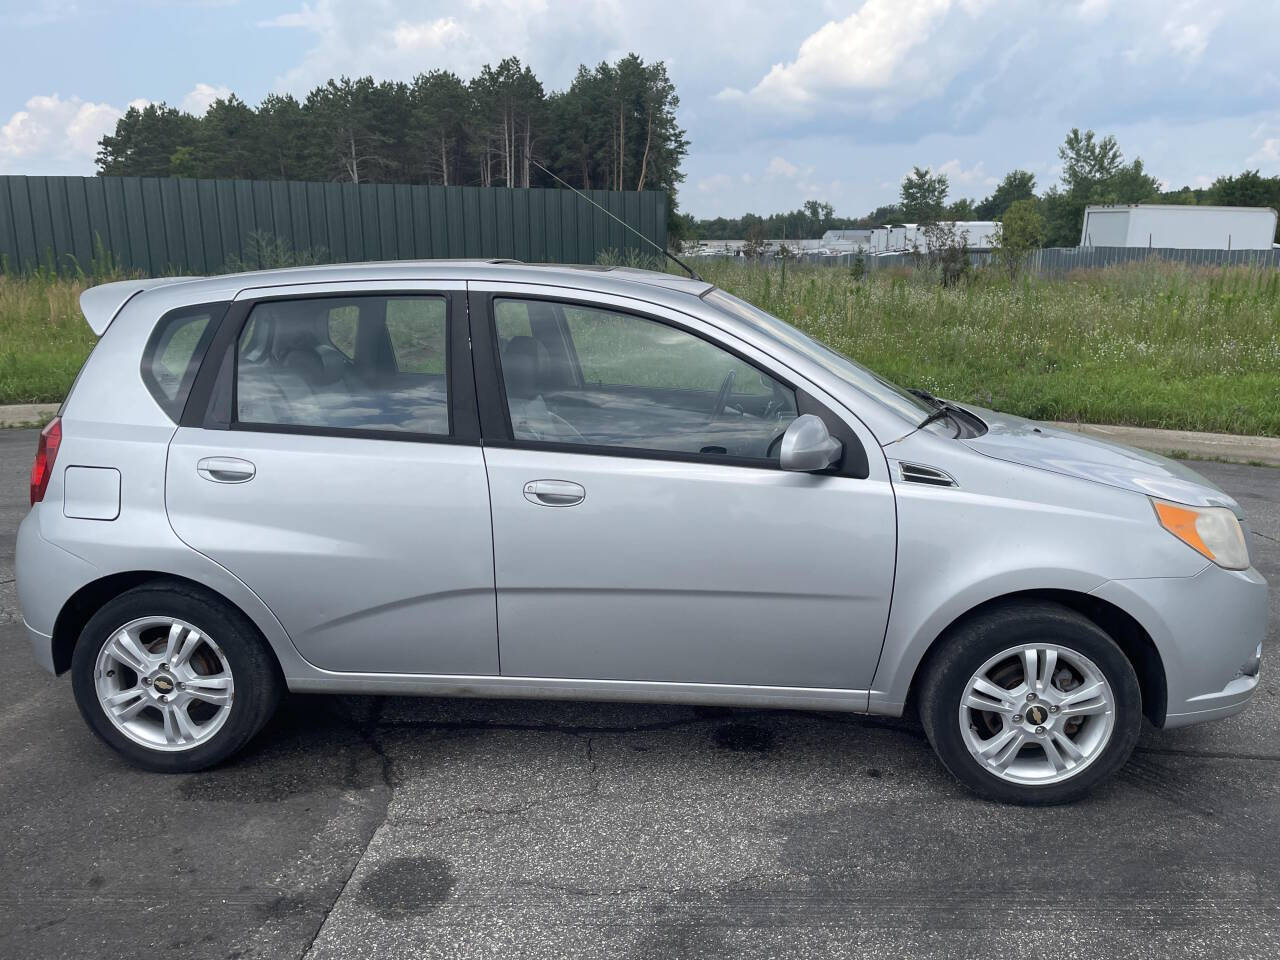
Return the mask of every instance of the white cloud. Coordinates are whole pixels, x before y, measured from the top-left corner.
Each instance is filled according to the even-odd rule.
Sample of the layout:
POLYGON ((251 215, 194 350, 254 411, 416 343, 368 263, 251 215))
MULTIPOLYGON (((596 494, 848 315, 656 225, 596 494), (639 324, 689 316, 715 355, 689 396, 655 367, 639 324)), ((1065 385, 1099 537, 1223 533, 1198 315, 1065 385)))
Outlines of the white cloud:
POLYGON ((438 51, 448 44, 461 42, 468 38, 468 33, 453 16, 435 20, 415 23, 404 21, 399 22, 392 31, 392 39, 398 51, 438 51))
POLYGON ((92 172, 98 141, 104 134, 112 131, 123 110, 109 104, 84 101, 77 97, 64 98, 55 94, 34 96, 0 128, 0 172, 43 174, 82 174, 92 172))
POLYGON ((794 177, 799 171, 799 167, 791 163, 781 156, 774 156, 770 161, 767 168, 767 173, 773 176, 794 177))
POLYGON ((1256 167, 1265 167, 1270 168, 1280 163, 1280 138, 1274 137, 1265 139, 1260 147, 1246 159, 1246 165, 1256 167))
POLYGON ((1201 20, 1171 20, 1163 25, 1162 34, 1170 49, 1179 55, 1192 62, 1199 60, 1205 52, 1218 18, 1218 14, 1210 14, 1201 20))
POLYGON ((1096 21, 1105 18, 1110 11, 1111 0, 1080 0, 1074 11, 1077 17, 1086 21, 1096 21))
MULTIPOLYGON (((378 0, 374 3, 345 0, 304 0, 296 10, 259 22, 258 26, 299 30, 311 35, 311 44, 300 61, 287 66, 275 82, 275 89, 300 94, 334 76, 372 74, 379 79, 409 79, 418 73, 437 68, 452 70, 466 78, 475 74, 484 63, 494 64, 513 55, 533 66, 540 79, 555 86, 567 85, 578 62, 593 63, 622 56, 632 49, 644 49, 633 29, 635 17, 621 0, 581 0, 552 7, 546 0, 466 0, 448 5, 447 15, 424 17, 422 0, 378 0)), ((671 58, 670 53, 645 51, 651 59, 671 58)))
POLYGON ((965 168, 958 159, 951 159, 937 167, 933 172, 945 174, 953 187, 990 187, 998 183, 998 179, 986 172, 983 161, 979 161, 971 167, 965 168))
MULTIPOLYGON (((896 0, 868 0, 861 8, 841 21, 830 21, 804 40, 793 62, 775 64, 750 92, 750 99, 777 106, 809 104, 828 94, 899 90, 904 97, 927 96, 949 80, 946 58, 917 56, 922 48, 928 44, 953 6, 952 0, 918 0, 912 3, 901 3, 896 0)), ((722 90, 721 99, 733 99, 733 88, 722 90)), ((969 3, 962 8, 977 13, 980 5, 969 3)))
POLYGON ((696 188, 699 192, 706 193, 713 193, 721 191, 733 184, 733 177, 726 173, 721 172, 699 180, 696 184, 696 188))
POLYGON ((180 105, 182 110, 196 116, 203 116, 215 100, 225 99, 231 95, 233 91, 226 85, 213 85, 199 81, 193 89, 184 96, 180 105))

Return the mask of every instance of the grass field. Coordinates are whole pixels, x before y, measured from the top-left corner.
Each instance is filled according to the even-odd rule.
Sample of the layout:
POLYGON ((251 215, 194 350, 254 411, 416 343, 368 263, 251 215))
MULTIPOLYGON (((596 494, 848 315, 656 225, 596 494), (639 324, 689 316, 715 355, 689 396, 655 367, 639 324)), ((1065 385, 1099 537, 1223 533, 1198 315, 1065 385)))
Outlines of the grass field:
MULTIPOLYGON (((1153 263, 1078 273, 1051 280, 1028 278, 1013 284, 993 274, 944 290, 926 274, 879 270, 860 280, 842 268, 787 266, 785 281, 779 266, 720 261, 699 265, 707 279, 775 314, 901 384, 1031 417, 1280 436, 1280 271, 1211 270, 1153 263)), ((0 277, 0 403, 59 401, 94 341, 78 309, 77 298, 88 282, 63 279, 0 277)))
POLYGON ((79 310, 78 297, 91 281, 0 275, 0 403, 56 402, 62 399, 95 341, 94 336, 79 310))
POLYGON ((1013 284, 993 273, 968 284, 944 289, 925 274, 878 270, 859 282, 843 268, 788 266, 784 284, 780 268, 720 261, 700 266, 707 280, 789 321, 829 345, 904 386, 922 386, 935 394, 1035 418, 1280 436, 1280 271, 1195 269, 1167 264, 1144 264, 1075 273, 1059 279, 1026 278, 1013 284))

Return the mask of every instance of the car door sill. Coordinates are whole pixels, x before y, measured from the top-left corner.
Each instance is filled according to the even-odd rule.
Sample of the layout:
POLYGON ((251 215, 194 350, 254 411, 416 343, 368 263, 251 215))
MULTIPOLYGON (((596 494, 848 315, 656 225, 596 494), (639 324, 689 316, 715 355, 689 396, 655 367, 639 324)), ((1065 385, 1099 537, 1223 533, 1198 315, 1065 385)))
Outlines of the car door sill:
POLYGON ((347 693, 452 697, 505 698, 646 702, 827 710, 866 713, 868 709, 869 690, 648 681, 488 676, 379 674, 354 674, 312 670, 304 675, 288 677, 290 691, 305 693, 347 693))

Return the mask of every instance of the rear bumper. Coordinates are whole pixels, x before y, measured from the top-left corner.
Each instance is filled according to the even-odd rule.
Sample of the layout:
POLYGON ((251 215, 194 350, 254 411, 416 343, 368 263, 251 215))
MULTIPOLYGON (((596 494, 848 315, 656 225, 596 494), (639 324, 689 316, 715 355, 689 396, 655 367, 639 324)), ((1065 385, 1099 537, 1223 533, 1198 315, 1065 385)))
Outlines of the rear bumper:
POLYGON ((40 504, 23 519, 19 527, 15 553, 15 565, 17 593, 23 621, 36 661, 49 672, 56 672, 52 638, 58 615, 74 592, 95 577, 96 569, 93 565, 44 539, 40 534, 38 513, 40 504))
POLYGON ((1245 709, 1257 688, 1259 676, 1258 656, 1268 628, 1268 586, 1257 570, 1228 571, 1210 564, 1193 578, 1156 578, 1109 581, 1095 589, 1092 594, 1129 612, 1149 633, 1161 657, 1167 688, 1167 702, 1163 726, 1172 728, 1226 717, 1245 709))

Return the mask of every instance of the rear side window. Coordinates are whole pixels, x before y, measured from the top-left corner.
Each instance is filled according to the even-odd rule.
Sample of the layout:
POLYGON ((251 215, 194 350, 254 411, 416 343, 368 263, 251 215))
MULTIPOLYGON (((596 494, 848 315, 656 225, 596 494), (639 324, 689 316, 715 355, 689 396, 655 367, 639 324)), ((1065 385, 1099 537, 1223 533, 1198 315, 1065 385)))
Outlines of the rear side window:
POLYGON ((442 296, 410 296, 301 299, 265 302, 254 307, 240 336, 237 349, 235 404, 237 422, 250 429, 255 425, 395 432, 445 436, 450 434, 447 356, 447 302, 442 296))
POLYGON ((177 422, 180 418, 197 372, 216 328, 214 320, 225 312, 227 304, 219 303, 179 309, 165 314, 154 329, 144 352, 141 372, 144 383, 157 402, 170 418, 177 422))

